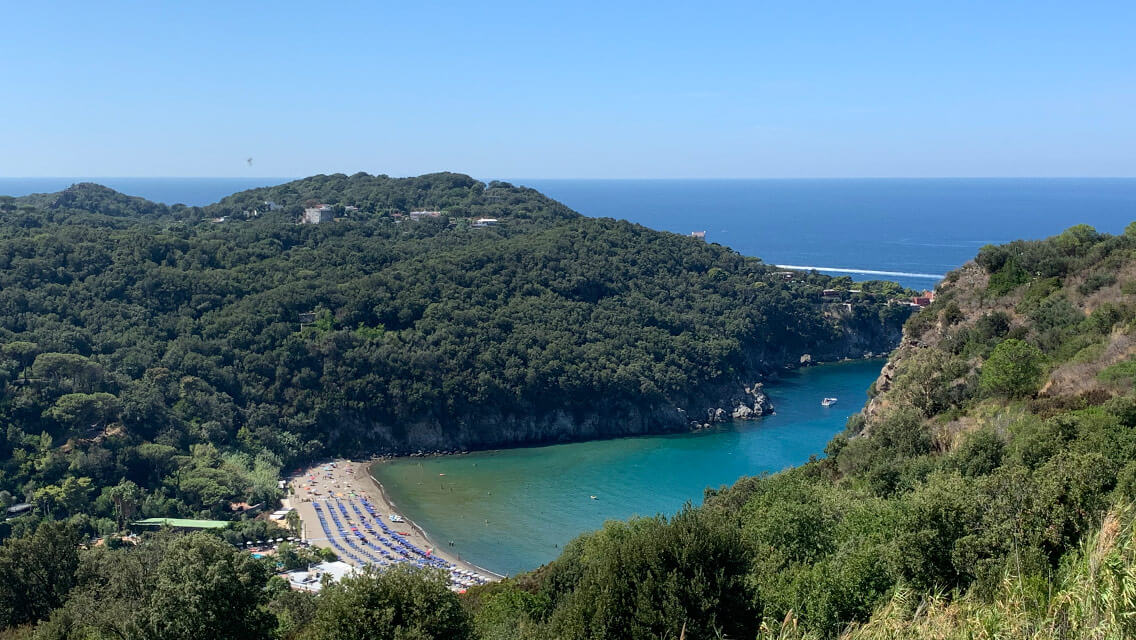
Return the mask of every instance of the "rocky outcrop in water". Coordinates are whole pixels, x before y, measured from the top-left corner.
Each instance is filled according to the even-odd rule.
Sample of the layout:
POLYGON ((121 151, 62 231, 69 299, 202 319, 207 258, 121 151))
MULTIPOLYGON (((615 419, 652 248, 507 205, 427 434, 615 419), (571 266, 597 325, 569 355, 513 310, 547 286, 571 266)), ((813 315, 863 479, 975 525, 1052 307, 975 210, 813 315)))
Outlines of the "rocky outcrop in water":
POLYGON ((772 403, 764 392, 762 383, 756 383, 745 388, 745 394, 739 399, 730 416, 735 419, 750 419, 773 413, 774 409, 772 403))
POLYGON ((746 420, 755 419, 774 412, 774 407, 771 401, 764 391, 764 384, 759 381, 744 387, 742 392, 730 397, 725 406, 713 407, 706 411, 706 421, 691 420, 690 424, 693 429, 707 428, 715 424, 726 422, 732 420, 746 420))

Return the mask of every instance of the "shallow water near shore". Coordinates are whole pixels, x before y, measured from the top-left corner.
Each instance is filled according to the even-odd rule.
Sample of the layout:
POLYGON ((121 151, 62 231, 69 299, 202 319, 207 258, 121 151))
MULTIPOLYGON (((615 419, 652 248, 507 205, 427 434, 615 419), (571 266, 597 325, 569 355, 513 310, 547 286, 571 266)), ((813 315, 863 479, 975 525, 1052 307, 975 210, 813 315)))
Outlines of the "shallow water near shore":
POLYGON ((424 529, 437 545, 491 571, 510 574, 533 569, 555 558, 566 543, 581 533, 600 528, 607 519, 624 519, 637 515, 673 514, 685 503, 701 504, 704 488, 733 484, 739 477, 777 471, 807 461, 810 455, 821 455, 826 444, 865 403, 867 387, 877 378, 884 359, 823 365, 793 372, 765 387, 776 408, 776 414, 754 421, 734 423, 700 433, 641 437, 424 458, 405 458, 375 464, 371 471, 399 510, 424 529), (836 396, 840 402, 826 409, 819 404, 825 396, 836 396))

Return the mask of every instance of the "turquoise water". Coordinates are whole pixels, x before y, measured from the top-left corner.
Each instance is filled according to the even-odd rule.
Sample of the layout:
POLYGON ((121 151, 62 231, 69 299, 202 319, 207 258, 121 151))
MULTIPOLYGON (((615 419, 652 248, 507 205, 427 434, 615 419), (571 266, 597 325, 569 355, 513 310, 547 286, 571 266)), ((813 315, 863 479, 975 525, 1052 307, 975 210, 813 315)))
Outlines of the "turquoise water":
POLYGON ((766 387, 778 413, 755 421, 732 424, 721 429, 693 434, 620 439, 429 458, 411 458, 376 464, 372 471, 401 510, 427 531, 436 544, 459 553, 462 558, 491 570, 511 574, 531 569, 555 558, 564 544, 579 534, 601 527, 605 520, 676 512, 685 502, 700 503, 705 488, 732 484, 741 476, 777 471, 807 461, 810 455, 821 454, 828 441, 843 428, 846 418, 864 405, 867 388, 879 374, 882 359, 819 366, 792 373, 766 387), (836 405, 826 408, 819 403, 826 395, 840 398, 836 405))

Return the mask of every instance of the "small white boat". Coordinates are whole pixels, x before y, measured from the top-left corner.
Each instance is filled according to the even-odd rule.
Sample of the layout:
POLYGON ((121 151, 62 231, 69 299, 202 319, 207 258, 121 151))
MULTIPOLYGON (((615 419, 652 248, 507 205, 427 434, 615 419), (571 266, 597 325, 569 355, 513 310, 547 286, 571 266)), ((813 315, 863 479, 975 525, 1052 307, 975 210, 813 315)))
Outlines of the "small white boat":
POLYGON ((397 514, 396 514, 391 513, 389 516, 390 521, 398 523, 403 522, 405 522, 403 518, 397 514))
POLYGON ((821 405, 825 407, 831 406, 837 402, 837 398, 833 397, 827 397, 822 400, 821 405))

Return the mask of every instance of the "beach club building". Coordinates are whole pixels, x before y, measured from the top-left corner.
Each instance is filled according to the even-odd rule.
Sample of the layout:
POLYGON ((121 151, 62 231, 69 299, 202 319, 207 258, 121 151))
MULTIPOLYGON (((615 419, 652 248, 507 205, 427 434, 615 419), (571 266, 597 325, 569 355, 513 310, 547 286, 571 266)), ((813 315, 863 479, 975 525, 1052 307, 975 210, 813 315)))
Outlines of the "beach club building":
POLYGON ((173 529, 186 531, 225 528, 231 524, 227 521, 172 518, 150 518, 142 520, 136 521, 131 524, 138 527, 154 528, 169 527, 173 529))
POLYGON ((320 592, 325 578, 333 582, 339 582, 342 578, 358 574, 358 569, 350 564, 340 561, 334 561, 312 565, 307 571, 301 570, 288 572, 281 575, 288 581, 292 589, 314 592, 320 592))

